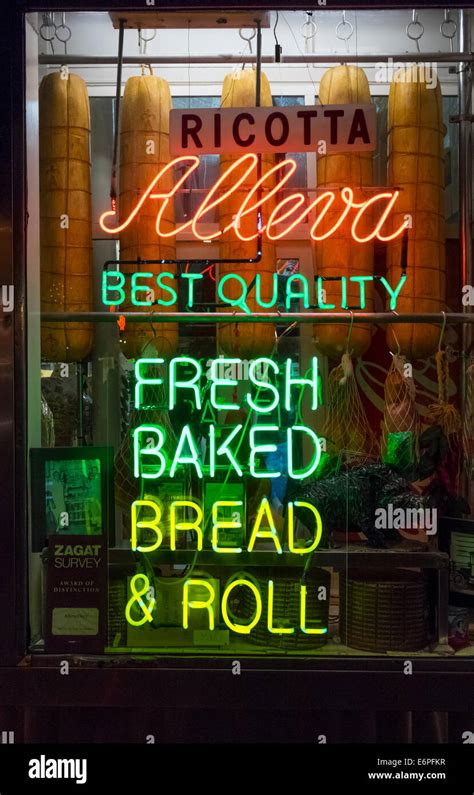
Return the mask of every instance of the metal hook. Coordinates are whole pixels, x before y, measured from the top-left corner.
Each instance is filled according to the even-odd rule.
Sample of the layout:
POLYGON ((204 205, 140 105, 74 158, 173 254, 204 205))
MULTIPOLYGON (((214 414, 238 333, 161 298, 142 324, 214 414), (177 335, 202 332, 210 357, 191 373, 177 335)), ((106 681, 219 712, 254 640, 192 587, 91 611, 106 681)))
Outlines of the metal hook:
POLYGON ((309 53, 310 51, 314 53, 315 49, 315 42, 314 40, 317 33, 318 27, 312 18, 312 12, 307 12, 307 16, 306 20, 303 24, 301 30, 301 34, 305 41, 305 52, 309 53), (310 41, 311 43, 311 51, 310 48, 310 41))
POLYGON ((67 43, 70 39, 72 34, 71 28, 66 24, 66 13, 62 11, 61 18, 61 23, 58 27, 57 25, 55 34, 58 41, 64 44, 64 51, 67 55, 67 43))
POLYGON ((441 346, 443 339, 446 327, 446 320, 447 320, 445 311, 442 312, 443 316, 443 322, 440 336, 439 340, 438 349, 439 352, 441 350, 441 346))
POLYGON ((344 9, 342 12, 342 20, 336 27, 336 37, 341 40, 345 42, 346 48, 347 53, 349 53, 349 40, 352 36, 354 32, 354 26, 348 21, 346 21, 346 13, 344 9), (348 28, 347 35, 343 35, 340 30, 344 28, 348 28))
POLYGON ((144 36, 142 29, 138 29, 138 43, 139 51, 141 55, 146 55, 147 43, 155 39, 157 33, 156 29, 152 31, 152 35, 148 37, 144 36))
POLYGON ((409 38, 415 41, 418 53, 420 51, 419 40, 424 33, 424 27, 418 19, 418 12, 413 8, 412 14, 412 18, 411 22, 407 25, 406 29, 406 33, 409 38), (412 31, 415 27, 419 32, 416 34, 412 31))
POLYGON ((253 52, 252 45, 252 41, 256 36, 257 32, 256 28, 252 28, 249 30, 253 31, 248 37, 243 34, 244 29, 246 28, 240 28, 239 31, 239 35, 242 39, 248 43, 249 47, 250 54, 254 53, 253 52))
POLYGON ((449 39, 450 45, 450 51, 453 52, 454 50, 454 39, 456 35, 457 31, 457 24, 455 20, 450 18, 450 13, 449 9, 444 9, 444 18, 440 25, 440 32, 443 37, 449 39), (451 32, 447 31, 451 30, 451 32))
POLYGON ((352 355, 352 351, 349 351, 350 341, 351 343, 352 332, 354 319, 354 315, 353 311, 350 311, 351 318, 349 330, 346 345, 346 353, 352 355))
POLYGON ((354 26, 350 22, 346 20, 345 11, 342 11, 342 20, 336 27, 336 37, 344 41, 348 41, 353 34, 354 30, 354 26), (342 35, 340 32, 341 28, 349 28, 347 35, 342 35))
MULTIPOLYGON (((401 352, 401 349, 399 340, 397 335, 395 331, 395 326, 393 323, 390 330, 394 337, 397 345, 397 356, 400 356, 401 352)), ((394 315, 398 315, 398 314, 395 310, 391 310, 394 315)))
POLYGON ((54 21, 54 18, 50 12, 43 14, 43 22, 39 30, 40 37, 47 42, 51 42, 55 38, 56 34, 56 25, 54 21), (47 35, 46 30, 51 30, 53 31, 51 36, 47 35))

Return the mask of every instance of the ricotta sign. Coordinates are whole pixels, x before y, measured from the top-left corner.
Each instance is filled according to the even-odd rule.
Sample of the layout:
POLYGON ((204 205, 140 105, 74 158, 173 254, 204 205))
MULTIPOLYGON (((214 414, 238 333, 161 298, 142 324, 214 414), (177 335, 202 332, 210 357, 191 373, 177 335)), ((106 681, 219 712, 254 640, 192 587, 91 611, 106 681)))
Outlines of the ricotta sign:
POLYGON ((376 126, 375 107, 371 104, 347 104, 343 105, 294 106, 283 108, 274 107, 176 110, 170 111, 170 151, 173 156, 192 154, 225 154, 302 152, 309 151, 322 153, 338 151, 344 152, 373 151, 376 146, 376 126))

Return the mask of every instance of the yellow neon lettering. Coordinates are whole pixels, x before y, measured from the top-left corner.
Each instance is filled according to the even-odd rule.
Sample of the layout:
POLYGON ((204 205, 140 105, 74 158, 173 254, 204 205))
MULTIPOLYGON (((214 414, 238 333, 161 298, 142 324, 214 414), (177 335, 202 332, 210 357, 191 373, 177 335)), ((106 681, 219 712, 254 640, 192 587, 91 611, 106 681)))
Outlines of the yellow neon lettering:
POLYGON ((195 531, 197 534, 197 550, 200 551, 203 549, 203 534, 202 530, 203 512, 200 506, 196 502, 185 500, 171 502, 170 511, 170 547, 174 552, 176 549, 176 531, 195 531), (177 522, 175 517, 179 508, 190 508, 196 512, 196 518, 193 520, 188 520, 177 522))
POLYGON ((302 632, 306 634, 327 634, 327 628, 321 628, 319 629, 315 628, 311 629, 306 627, 306 599, 307 587, 304 585, 300 585, 300 627, 302 632))
POLYGON ((207 609, 209 618, 209 629, 214 630, 215 626, 214 609, 213 605, 215 598, 215 590, 212 583, 204 579, 188 579, 185 583, 183 589, 183 628, 188 630, 189 624, 189 609, 207 609), (204 588, 209 592, 209 597, 206 601, 199 599, 190 601, 189 596, 189 590, 194 587, 200 589, 204 588))
POLYGON ((249 552, 253 550, 257 538, 264 538, 272 540, 276 548, 278 554, 282 554, 283 551, 276 528, 274 524, 272 513, 268 500, 265 496, 261 502, 255 521, 248 546, 248 550, 249 552), (268 524, 268 529, 261 530, 260 526, 265 516, 268 524))
POLYGON ((319 545, 322 535, 322 522, 320 513, 311 503, 296 501, 288 503, 288 541, 289 551, 296 554, 307 554, 313 552, 319 545), (316 520, 316 531, 313 543, 309 546, 295 546, 294 529, 294 506, 307 509, 312 512, 316 520))
POLYGON ((223 619, 228 628, 239 634, 249 634, 259 621, 262 613, 263 606, 260 592, 256 585, 248 580, 242 579, 237 579, 227 585, 223 593, 221 606, 223 619), (232 622, 229 617, 228 612, 227 605, 230 594, 234 588, 241 586, 249 587, 254 595, 256 602, 256 609, 254 617, 249 624, 243 625, 239 625, 232 622))
POLYGON ((132 595, 127 604, 125 612, 128 623, 134 626, 140 626, 153 620, 152 613, 156 603, 156 600, 153 596, 147 606, 141 597, 148 592, 150 587, 150 582, 147 576, 143 574, 137 574, 132 577, 130 584, 130 590, 132 595), (138 620, 132 618, 131 611, 135 602, 140 607, 144 614, 142 619, 138 620), (142 580, 144 584, 142 588, 137 588, 136 585, 139 580, 142 580))
POLYGON ((242 523, 240 521, 226 520, 218 520, 218 513, 219 507, 243 507, 243 501, 231 501, 216 501, 212 507, 212 519, 213 523, 212 528, 212 546, 213 550, 219 553, 239 553, 243 550, 239 547, 218 547, 218 533, 219 529, 237 529, 242 527, 242 523))
POLYGON ((132 503, 131 510, 131 546, 133 551, 138 551, 144 553, 148 553, 153 551, 161 545, 163 539, 163 535, 159 523, 161 516, 161 510, 157 503, 148 499, 136 500, 132 503), (137 529, 142 529, 146 528, 153 531, 156 536, 156 541, 149 547, 138 546, 137 529), (154 517, 140 520, 137 520, 138 509, 144 507, 151 508, 154 512, 154 517))
POLYGON ((268 580, 268 604, 267 627, 269 632, 273 634, 291 634, 295 632, 294 628, 273 627, 273 613, 274 591, 274 584, 272 580, 268 580))

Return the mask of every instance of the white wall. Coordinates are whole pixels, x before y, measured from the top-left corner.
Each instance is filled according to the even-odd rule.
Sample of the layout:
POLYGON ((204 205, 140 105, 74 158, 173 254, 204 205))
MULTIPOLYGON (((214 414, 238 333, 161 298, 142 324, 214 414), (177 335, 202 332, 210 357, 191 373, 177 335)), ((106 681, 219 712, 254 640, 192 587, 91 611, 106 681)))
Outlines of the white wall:
MULTIPOLYGON (((315 51, 341 55, 341 61, 346 53, 364 55, 416 52, 416 43, 407 37, 406 28, 411 21, 411 10, 391 10, 387 11, 347 11, 345 20, 353 25, 354 31, 347 45, 336 37, 336 27, 342 20, 342 13, 334 11, 317 11, 312 15, 318 29, 314 41, 315 51)), ((224 54, 239 55, 248 51, 248 46, 240 37, 237 29, 201 30, 158 30, 155 39, 147 44, 147 54, 159 56, 216 55, 224 54)), ((94 56, 101 55, 117 56, 118 31, 114 30, 108 14, 96 12, 66 13, 66 22, 71 27, 72 35, 67 47, 69 53, 94 56)), ((193 66, 183 65, 157 66, 155 71, 170 82, 173 94, 220 94, 224 75, 235 66, 227 64, 193 66)), ((268 64, 264 67, 274 94, 314 94, 325 66, 304 66, 292 64, 268 64)), ((304 54, 306 48, 301 29, 307 18, 304 12, 280 12, 277 35, 285 56, 304 54)), ((425 30, 419 44, 422 52, 449 52, 449 41, 439 33, 444 11, 424 9, 418 12, 418 18, 425 30)), ((115 90, 116 66, 89 66, 73 67, 87 81, 91 96, 113 94, 115 90)), ((125 30, 124 53, 127 57, 139 55, 137 30, 125 30)), ((272 29, 277 16, 272 12, 271 27, 263 30, 263 54, 273 56, 275 42, 272 29)), ((439 72, 445 91, 455 92, 456 77, 444 65, 439 72)), ((123 80, 138 72, 138 67, 124 65, 123 80)), ((64 46, 55 39, 53 43, 55 54, 64 53, 64 46)), ((51 45, 40 40, 41 53, 51 53, 51 45)), ((384 93, 388 87, 374 83, 375 93, 384 93)), ((369 78, 373 83, 375 71, 374 66, 366 68, 369 78)), ((60 24, 60 15, 56 13, 56 22, 60 24)))

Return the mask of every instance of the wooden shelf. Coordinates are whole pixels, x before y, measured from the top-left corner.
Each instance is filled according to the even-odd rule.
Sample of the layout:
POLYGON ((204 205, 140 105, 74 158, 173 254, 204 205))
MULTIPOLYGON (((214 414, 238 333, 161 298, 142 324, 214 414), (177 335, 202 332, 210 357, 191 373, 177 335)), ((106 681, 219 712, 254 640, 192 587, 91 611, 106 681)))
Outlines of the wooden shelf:
MULTIPOLYGON (((430 550, 422 551, 414 551, 397 548, 383 549, 376 549, 363 545, 349 545, 338 548, 320 549, 311 554, 311 567, 331 567, 337 569, 346 569, 349 557, 352 568, 389 569, 408 567, 427 569, 449 569, 449 556, 445 553, 430 550)), ((166 565, 190 565, 194 563, 198 566, 214 567, 283 567, 304 569, 308 556, 284 552, 279 555, 276 551, 258 550, 248 552, 221 554, 208 549, 197 553, 193 550, 175 550, 163 549, 146 556, 153 566, 166 565)), ((125 568, 132 567, 136 561, 134 554, 130 549, 120 549, 114 548, 109 551, 110 565, 114 568, 125 568)))

